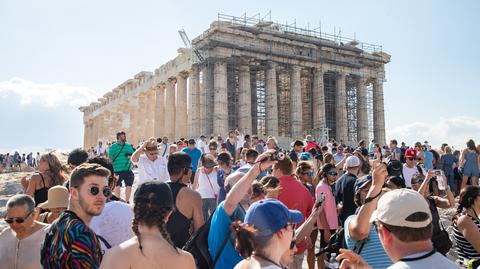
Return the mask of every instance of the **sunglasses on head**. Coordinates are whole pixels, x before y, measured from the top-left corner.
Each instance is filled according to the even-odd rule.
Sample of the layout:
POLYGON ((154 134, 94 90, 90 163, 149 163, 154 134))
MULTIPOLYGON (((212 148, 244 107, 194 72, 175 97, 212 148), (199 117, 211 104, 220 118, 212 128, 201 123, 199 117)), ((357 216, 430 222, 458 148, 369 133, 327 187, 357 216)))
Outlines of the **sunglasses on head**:
MULTIPOLYGON (((100 188, 97 186, 91 186, 89 189, 89 193, 94 196, 97 196, 100 192, 100 188)), ((102 189, 102 194, 106 197, 110 196, 111 192, 110 188, 108 187, 106 187, 102 189)))
POLYGON ((15 222, 19 224, 21 224, 25 222, 25 220, 35 211, 30 211, 26 216, 22 218, 23 217, 13 218, 6 218, 5 221, 7 224, 11 224, 15 222))

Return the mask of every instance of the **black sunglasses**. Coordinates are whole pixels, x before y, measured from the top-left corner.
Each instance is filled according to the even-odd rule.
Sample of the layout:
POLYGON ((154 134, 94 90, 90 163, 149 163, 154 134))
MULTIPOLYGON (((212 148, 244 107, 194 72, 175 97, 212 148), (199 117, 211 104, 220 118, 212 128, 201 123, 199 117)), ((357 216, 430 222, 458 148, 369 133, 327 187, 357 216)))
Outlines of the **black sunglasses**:
POLYGON ((414 160, 418 160, 418 158, 406 158, 411 161, 414 160))
MULTIPOLYGON (((100 192, 100 188, 97 186, 91 186, 89 190, 90 194, 94 195, 92 196, 97 196, 100 192)), ((111 191, 109 187, 105 187, 104 189, 103 187, 102 193, 105 197, 109 197, 111 193, 111 191)))
POLYGON ((25 222, 25 220, 35 211, 30 211, 26 216, 22 218, 23 217, 13 218, 9 218, 7 219, 6 217, 5 222, 8 224, 13 224, 11 223, 15 222, 19 224, 21 224, 25 222))
POLYGON ((334 171, 328 172, 328 174, 332 176, 337 176, 338 174, 338 172, 334 171))

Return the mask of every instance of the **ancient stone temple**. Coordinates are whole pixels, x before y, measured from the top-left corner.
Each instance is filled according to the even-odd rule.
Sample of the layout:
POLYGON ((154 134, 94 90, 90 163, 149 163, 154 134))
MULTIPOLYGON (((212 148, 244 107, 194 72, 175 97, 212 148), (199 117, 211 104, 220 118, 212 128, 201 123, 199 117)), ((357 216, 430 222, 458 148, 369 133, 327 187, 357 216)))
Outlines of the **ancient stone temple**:
POLYGON ((311 133, 319 139, 322 134, 351 144, 363 139, 374 139, 381 144, 385 144, 385 126, 383 84, 385 80, 384 65, 390 61, 390 56, 380 46, 364 43, 334 35, 329 35, 316 30, 309 30, 253 18, 219 15, 218 20, 214 21, 207 30, 193 40, 191 46, 180 49, 177 57, 161 66, 153 72, 141 72, 126 81, 91 104, 80 108, 84 115, 84 147, 91 147, 99 141, 115 141, 115 133, 120 130, 127 132, 129 141, 135 144, 152 136, 157 137, 167 136, 171 139, 197 137, 201 135, 226 135, 229 130, 237 129, 246 134, 258 134, 261 138, 271 134, 283 142, 302 137, 311 133))

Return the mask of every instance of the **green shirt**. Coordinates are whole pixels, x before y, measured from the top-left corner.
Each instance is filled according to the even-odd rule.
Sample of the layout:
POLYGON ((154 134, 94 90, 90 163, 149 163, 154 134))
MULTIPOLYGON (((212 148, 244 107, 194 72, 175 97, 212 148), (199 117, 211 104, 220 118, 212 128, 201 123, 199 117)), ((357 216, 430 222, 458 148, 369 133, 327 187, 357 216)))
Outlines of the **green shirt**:
POLYGON ((126 142, 124 146, 118 143, 115 143, 111 145, 111 146, 108 153, 113 162, 114 172, 118 172, 131 170, 131 165, 129 157, 134 153, 134 150, 132 145, 126 142))

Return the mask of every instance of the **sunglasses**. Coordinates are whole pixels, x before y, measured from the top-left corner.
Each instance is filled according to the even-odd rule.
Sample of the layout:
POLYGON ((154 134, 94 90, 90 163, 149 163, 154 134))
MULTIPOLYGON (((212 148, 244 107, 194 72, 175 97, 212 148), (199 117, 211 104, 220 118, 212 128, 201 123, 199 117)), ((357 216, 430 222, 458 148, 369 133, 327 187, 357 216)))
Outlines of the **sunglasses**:
POLYGON ((312 177, 313 176, 313 172, 311 171, 307 171, 309 172, 305 172, 301 174, 306 175, 312 177))
POLYGON ((418 158, 406 158, 411 161, 416 160, 418 160, 418 158))
POLYGON ((214 151, 212 150, 217 150, 217 148, 209 148, 209 150, 214 151))
POLYGON ((337 176, 338 174, 338 172, 336 171, 330 171, 332 172, 328 172, 327 174, 333 176, 337 176))
POLYGON ((13 218, 9 218, 7 219, 6 217, 5 221, 7 224, 11 224, 15 222, 19 224, 21 224, 25 222, 25 220, 35 211, 30 211, 26 216, 22 218, 23 217, 13 218))
MULTIPOLYGON (((97 186, 91 186, 89 190, 90 194, 94 195, 92 196, 97 196, 100 192, 100 188, 97 186)), ((109 197, 111 193, 111 191, 109 187, 105 187, 104 189, 103 187, 102 193, 105 197, 109 197)))
POLYGON ((148 155, 153 156, 155 156, 159 154, 158 152, 149 152, 148 155))

